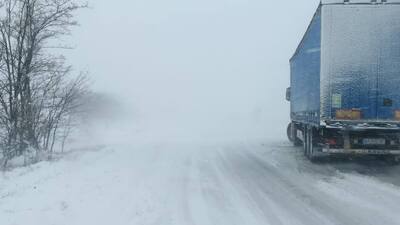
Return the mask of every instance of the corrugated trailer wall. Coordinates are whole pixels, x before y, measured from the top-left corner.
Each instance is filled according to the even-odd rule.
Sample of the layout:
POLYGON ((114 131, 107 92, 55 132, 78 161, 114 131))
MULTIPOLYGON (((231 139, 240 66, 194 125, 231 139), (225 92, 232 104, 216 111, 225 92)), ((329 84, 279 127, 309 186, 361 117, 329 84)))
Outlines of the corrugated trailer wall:
POLYGON ((323 120, 335 120, 336 110, 345 110, 356 109, 361 111, 361 119, 368 121, 395 120, 396 110, 400 110, 400 5, 392 4, 374 4, 352 5, 341 4, 337 5, 322 5, 322 12, 321 84, 321 116, 323 120))
POLYGON ((291 66, 291 116, 293 121, 300 121, 310 123, 319 124, 320 116, 320 73, 321 51, 321 11, 319 7, 302 41, 290 62, 291 66))

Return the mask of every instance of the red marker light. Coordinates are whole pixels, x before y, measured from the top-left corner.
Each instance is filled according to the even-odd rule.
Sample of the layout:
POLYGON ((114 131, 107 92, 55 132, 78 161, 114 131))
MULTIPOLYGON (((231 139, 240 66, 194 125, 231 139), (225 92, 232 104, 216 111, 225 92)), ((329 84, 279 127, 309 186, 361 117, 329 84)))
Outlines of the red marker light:
POLYGON ((329 145, 336 145, 337 143, 338 142, 334 139, 327 139, 326 143, 329 145))

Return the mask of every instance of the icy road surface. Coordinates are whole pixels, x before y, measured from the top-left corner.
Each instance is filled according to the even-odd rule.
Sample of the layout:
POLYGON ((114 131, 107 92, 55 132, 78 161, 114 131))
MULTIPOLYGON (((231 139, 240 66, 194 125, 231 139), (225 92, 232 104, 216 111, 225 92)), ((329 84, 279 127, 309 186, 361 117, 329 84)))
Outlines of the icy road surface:
POLYGON ((300 150, 292 147, 283 141, 220 144, 158 144, 123 146, 110 146, 89 151, 78 151, 70 153, 59 161, 40 163, 29 168, 17 169, 0 175, 0 225, 6 225, 236 225, 295 225, 299 224, 310 225, 369 225, 400 224, 400 169, 375 160, 361 162, 337 160, 333 162, 314 165, 304 159, 300 150))

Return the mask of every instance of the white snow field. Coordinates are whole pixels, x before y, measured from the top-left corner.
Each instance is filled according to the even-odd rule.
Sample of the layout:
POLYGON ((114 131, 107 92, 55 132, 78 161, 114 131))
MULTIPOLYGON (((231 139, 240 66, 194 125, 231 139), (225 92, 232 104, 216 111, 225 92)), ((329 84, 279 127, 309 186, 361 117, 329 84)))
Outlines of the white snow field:
POLYGON ((370 225, 400 224, 400 168, 375 160, 365 161, 337 160, 327 163, 313 164, 304 159, 300 149, 294 148, 284 141, 248 141, 250 142, 207 144, 184 143, 135 144, 129 145, 113 145, 71 152, 58 161, 40 163, 28 168, 18 168, 0 175, 0 225, 236 225, 327 225, 331 224, 344 225, 370 225))

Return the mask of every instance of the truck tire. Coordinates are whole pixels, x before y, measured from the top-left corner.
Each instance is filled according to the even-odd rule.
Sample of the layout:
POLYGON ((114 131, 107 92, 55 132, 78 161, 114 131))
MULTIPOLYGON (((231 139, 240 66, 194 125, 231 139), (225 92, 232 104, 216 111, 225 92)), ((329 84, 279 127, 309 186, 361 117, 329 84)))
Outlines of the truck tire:
POLYGON ((295 139, 293 136, 292 127, 292 123, 289 123, 288 127, 287 125, 287 136, 289 141, 293 143, 294 143, 295 139))
POLYGON ((301 140, 298 139, 296 135, 297 132, 296 125, 295 125, 292 123, 290 123, 287 128, 287 136, 290 142, 292 142, 294 146, 301 146, 302 144, 301 140))
POLYGON ((315 134, 313 128, 310 128, 308 132, 308 152, 307 157, 312 161, 314 161, 315 160, 314 143, 315 134))
POLYGON ((310 128, 307 133, 308 133, 308 141, 307 157, 311 162, 315 162, 319 160, 320 158, 320 156, 318 154, 316 147, 317 146, 316 142, 318 134, 314 128, 310 128))
POLYGON ((308 132, 307 127, 304 127, 303 134, 303 148, 304 154, 307 158, 308 156, 308 132))

